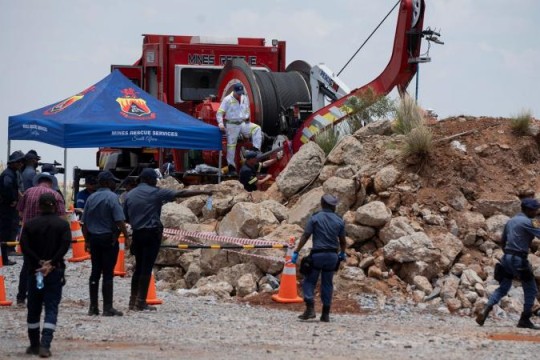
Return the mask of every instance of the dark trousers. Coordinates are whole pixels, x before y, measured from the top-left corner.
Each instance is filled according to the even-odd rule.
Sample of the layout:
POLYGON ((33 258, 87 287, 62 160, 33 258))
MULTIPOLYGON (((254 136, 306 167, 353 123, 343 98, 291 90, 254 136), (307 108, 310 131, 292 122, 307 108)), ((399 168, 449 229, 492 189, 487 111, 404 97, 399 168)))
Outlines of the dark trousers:
POLYGON ((331 253, 318 253, 312 254, 313 262, 313 267, 310 273, 304 278, 302 286, 305 303, 314 303, 314 291, 320 274, 321 276, 321 300, 323 305, 330 306, 332 301, 333 291, 333 278, 338 260, 338 254, 333 252, 331 253))
POLYGON ((113 281, 113 274, 116 263, 119 250, 118 235, 112 234, 99 234, 101 235, 88 234, 88 239, 90 243, 91 261, 92 266, 90 278, 90 282, 99 283, 102 274, 103 275, 103 284, 113 281))
POLYGON ((46 348, 50 348, 57 322, 58 310, 62 295, 62 291, 64 271, 63 269, 55 269, 44 278, 44 287, 41 289, 37 289, 35 275, 28 276, 28 298, 27 307, 28 311, 27 318, 28 333, 31 345, 34 347, 41 346, 46 348), (41 343, 39 343, 40 320, 43 306, 45 310, 43 329, 41 339, 41 343))
POLYGON ((162 238, 162 227, 154 228, 135 230, 133 231, 131 248, 131 252, 135 258, 135 269, 132 277, 131 290, 132 297, 131 301, 134 301, 136 297, 141 302, 145 301, 152 272, 155 261, 159 252, 162 238))
POLYGON ((23 256, 23 264, 20 272, 19 279, 18 292, 16 298, 18 302, 23 302, 25 301, 27 297, 28 285, 28 263, 26 259, 27 258, 23 256))
POLYGON ((523 311, 526 313, 530 313, 532 309, 537 292, 537 288, 535 278, 527 258, 524 258, 514 255, 505 254, 502 259, 501 263, 505 270, 509 275, 500 282, 500 285, 490 297, 487 304, 488 306, 492 306, 498 303, 508 292, 512 286, 512 282, 514 277, 518 278, 522 284, 524 295, 524 306, 523 311))
POLYGON ((18 212, 15 207, 11 207, 3 204, 0 207, 0 237, 2 257, 3 262, 4 266, 8 260, 8 251, 12 251, 14 247, 12 246, 8 246, 3 242, 8 242, 15 241, 19 220, 18 212))

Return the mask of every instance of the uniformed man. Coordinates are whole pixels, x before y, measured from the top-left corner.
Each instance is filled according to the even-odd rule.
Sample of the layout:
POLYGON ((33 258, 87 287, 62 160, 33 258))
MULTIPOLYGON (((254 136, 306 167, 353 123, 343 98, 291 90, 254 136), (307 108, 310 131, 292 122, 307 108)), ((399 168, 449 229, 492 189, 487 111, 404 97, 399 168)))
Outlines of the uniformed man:
POLYGON ((233 91, 228 95, 224 97, 217 112, 216 117, 220 130, 227 133, 227 154, 226 156, 230 175, 236 175, 235 157, 237 140, 242 129, 244 122, 250 118, 250 107, 248 98, 245 94, 244 87, 241 83, 238 83, 233 86, 233 91))
POLYGON ((15 240, 17 232, 19 220, 18 214, 16 207, 19 197, 22 193, 20 178, 20 171, 24 163, 25 154, 20 151, 15 151, 10 155, 6 168, 0 176, 0 243, 3 263, 6 267, 17 263, 8 259, 8 250, 12 250, 14 247, 8 247, 4 242, 10 242, 15 240))
POLYGON ((310 273, 305 276, 302 286, 306 308, 303 314, 298 317, 302 320, 308 320, 316 317, 314 306, 314 292, 320 273, 321 275, 321 298, 323 306, 320 321, 329 322, 329 316, 333 293, 333 277, 339 262, 345 260, 346 256, 345 251, 346 247, 345 230, 345 225, 343 219, 334 212, 338 202, 337 198, 329 194, 324 194, 321 199, 321 204, 322 210, 314 214, 308 221, 305 227, 304 232, 291 259, 292 263, 297 262, 299 252, 305 244, 310 236, 313 236, 312 240, 313 244, 310 255, 313 261, 313 265, 310 273))
POLYGON ((28 281, 28 306, 27 325, 30 344, 26 351, 27 354, 39 355, 45 358, 51 356, 50 348, 56 326, 58 314, 58 308, 61 300, 65 266, 63 259, 71 244, 71 232, 69 223, 57 215, 58 203, 54 193, 46 192, 39 196, 39 203, 40 215, 28 221, 23 228, 21 236, 21 248, 28 265, 30 275, 28 281), (40 340, 40 319, 43 305, 45 309, 44 320, 40 340), (38 285, 37 277, 33 275, 39 273, 43 276, 43 283, 38 285))
POLYGON ((116 310, 113 306, 113 274, 118 255, 119 247, 118 238, 121 231, 124 235, 127 245, 129 241, 129 237, 125 223, 125 218, 118 197, 113 191, 118 180, 110 171, 104 171, 98 174, 98 190, 89 196, 85 204, 81 223, 85 241, 86 251, 90 252, 92 267, 89 282, 90 303, 88 315, 99 315, 98 300, 99 280, 103 274, 102 292, 103 298, 103 316, 122 316, 123 312, 116 310))
POLYGON ((529 249, 532 241, 535 237, 540 237, 540 222, 534 218, 540 208, 540 204, 535 198, 526 198, 521 201, 521 212, 509 220, 505 226, 502 235, 502 247, 504 251, 504 255, 501 260, 501 264, 504 270, 504 277, 500 282, 500 286, 490 297, 487 303, 481 313, 477 315, 476 322, 482 327, 486 319, 493 308, 508 292, 511 288, 513 279, 516 278, 520 280, 522 284, 524 295, 524 302, 523 311, 516 327, 539 330, 540 328, 531 322, 532 310, 533 305, 537 292, 537 288, 533 271, 528 260, 529 249))
POLYGON ((239 181, 243 184, 245 190, 249 192, 257 190, 259 186, 265 183, 272 178, 272 175, 268 174, 260 179, 258 175, 262 169, 270 166, 275 163, 278 159, 276 158, 267 160, 263 162, 258 162, 258 154, 253 151, 247 151, 245 154, 245 162, 240 171, 239 177, 239 181))
POLYGON ((176 191, 157 187, 157 175, 153 169, 147 168, 140 173, 138 186, 127 193, 123 206, 124 211, 127 221, 133 229, 131 252, 135 257, 135 268, 132 279, 129 306, 130 310, 142 311, 147 310, 156 310, 155 307, 149 306, 146 302, 153 266, 158 254, 161 244, 163 228, 160 218, 163 204, 173 201, 178 198, 199 195, 211 195, 212 191, 196 191, 186 190, 176 191))
POLYGON ((23 191, 27 190, 33 186, 33 180, 37 172, 36 171, 40 157, 35 150, 29 150, 25 155, 25 164, 24 168, 21 173, 23 185, 23 191))

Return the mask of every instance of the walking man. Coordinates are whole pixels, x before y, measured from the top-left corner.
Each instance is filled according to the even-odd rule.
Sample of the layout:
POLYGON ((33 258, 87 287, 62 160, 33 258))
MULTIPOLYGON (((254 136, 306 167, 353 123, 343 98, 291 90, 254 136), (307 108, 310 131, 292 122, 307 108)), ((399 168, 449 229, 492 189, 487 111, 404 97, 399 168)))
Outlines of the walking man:
POLYGON ((163 226, 160 220, 161 211, 163 204, 173 201, 177 198, 201 195, 211 195, 212 191, 194 191, 186 190, 176 191, 157 187, 157 175, 153 169, 145 168, 139 176, 139 185, 127 194, 123 205, 125 216, 133 231, 133 240, 131 246, 131 252, 135 257, 135 270, 132 277, 131 290, 129 309, 139 311, 152 310, 157 308, 147 305, 146 300, 153 267, 161 245, 163 226))
POLYGON ((125 218, 118 197, 113 191, 118 180, 110 171, 104 171, 98 174, 98 190, 89 196, 85 204, 82 219, 82 228, 85 240, 85 248, 91 255, 92 268, 89 283, 90 303, 88 315, 99 315, 98 299, 99 281, 103 274, 102 292, 103 298, 103 316, 122 316, 123 312, 116 310, 113 306, 113 275, 119 249, 118 239, 120 232, 124 234, 127 243, 129 244, 129 238, 125 223, 125 218))
POLYGON ((346 256, 345 252, 346 246, 344 220, 334 212, 338 202, 337 198, 329 194, 324 194, 321 199, 321 204, 322 210, 311 216, 307 223, 303 234, 300 239, 299 243, 291 259, 292 263, 296 263, 298 258, 298 254, 307 241, 310 236, 313 235, 312 241, 313 245, 310 255, 313 261, 312 271, 304 278, 302 286, 306 308, 303 314, 298 317, 302 320, 308 320, 316 317, 314 306, 314 291, 320 274, 322 273, 321 278, 321 298, 323 306, 320 321, 329 322, 329 316, 333 293, 333 277, 339 262, 345 260, 346 256), (339 248, 341 250, 338 255, 339 248))
POLYGON ((58 207, 57 198, 54 194, 48 192, 41 194, 38 200, 40 215, 28 221, 23 228, 21 238, 21 248, 26 260, 30 274, 35 274, 36 276, 29 276, 28 283, 27 327, 30 344, 26 351, 27 354, 39 355, 46 358, 51 356, 50 348, 57 322, 58 310, 62 295, 62 287, 65 282, 64 277, 65 264, 63 258, 71 245, 71 233, 69 223, 57 215, 58 207), (40 319, 43 306, 45 307, 44 322, 40 340, 40 319), (38 281, 37 276, 42 276, 38 281))
POLYGON ((500 281, 500 285, 490 297, 482 312, 476 316, 476 322, 481 326, 483 326, 494 305, 498 304, 501 299, 507 294, 511 287, 514 278, 520 279, 522 285, 524 294, 524 302, 523 311, 516 327, 540 330, 540 327, 531 322, 532 309, 537 292, 537 288, 533 271, 528 259, 529 249, 533 239, 540 236, 540 221, 535 219, 540 208, 540 204, 535 198, 526 198, 521 201, 521 212, 509 220, 506 224, 502 234, 502 246, 504 254, 501 260, 501 264, 504 270, 504 278, 500 281))
POLYGON ((237 175, 235 162, 236 146, 239 135, 242 130, 244 122, 250 118, 250 107, 248 98, 245 94, 244 87, 240 82, 234 85, 233 90, 230 94, 224 97, 217 112, 216 117, 219 128, 222 132, 226 132, 227 138, 227 154, 226 156, 230 175, 237 175), (226 127, 224 124, 224 118, 226 122, 226 127))
POLYGON ((24 163, 25 155, 20 151, 15 151, 10 155, 6 168, 0 176, 0 236, 2 259, 4 265, 9 266, 17 263, 8 259, 8 251, 14 247, 9 247, 4 243, 14 241, 17 233, 19 220, 18 213, 16 207, 20 194, 23 190, 20 180, 20 171, 24 163))
MULTIPOLYGON (((64 201, 60 194, 53 189, 53 176, 45 173, 36 174, 32 182, 33 186, 26 190, 17 205, 17 209, 19 212, 22 219, 23 225, 39 215, 40 211, 39 200, 41 195, 48 193, 53 195, 56 201, 56 215, 61 216, 65 216, 65 206, 64 201)), ((22 305, 25 303, 28 285, 28 262, 23 253, 23 265, 20 272, 17 299, 17 304, 22 305)))

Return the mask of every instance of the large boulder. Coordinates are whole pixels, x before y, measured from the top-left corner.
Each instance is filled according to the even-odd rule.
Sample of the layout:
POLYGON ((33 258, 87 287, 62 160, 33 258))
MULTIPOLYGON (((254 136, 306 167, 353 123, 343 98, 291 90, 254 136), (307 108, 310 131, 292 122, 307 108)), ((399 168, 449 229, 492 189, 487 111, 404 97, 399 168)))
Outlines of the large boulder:
POLYGON ((232 266, 240 263, 243 261, 241 257, 238 253, 232 251, 222 250, 217 250, 205 249, 200 252, 200 256, 198 260, 199 264, 202 273, 206 276, 218 273, 219 270, 223 268, 232 266))
POLYGON ((218 279, 216 275, 213 276, 202 278, 194 285, 197 294, 201 296, 214 296, 221 299, 226 299, 230 297, 234 290, 233 286, 227 282, 218 279))
POLYGON ((445 271, 450 269, 454 262, 456 258, 461 252, 463 250, 464 246, 461 240, 455 236, 450 233, 438 233, 431 237, 435 248, 439 249, 441 257, 437 264, 439 268, 445 271))
POLYGON ((257 286, 257 281, 263 276, 262 272, 258 269, 256 265, 249 263, 238 264, 227 268, 221 268, 217 274, 217 280, 225 281, 232 285, 237 291, 237 294, 242 297, 256 290, 257 286), (248 281, 248 279, 244 279, 243 290, 242 288, 241 294, 238 294, 239 280, 246 275, 250 275, 252 282, 248 281), (245 290, 249 287, 250 283, 253 287, 248 289, 251 291, 245 290))
POLYGON ((237 203, 223 219, 219 225, 218 232, 219 235, 244 238, 255 238, 259 237, 264 226, 271 225, 278 225, 279 222, 271 211, 267 207, 251 203, 244 202, 240 203, 237 203))
POLYGON ((391 211, 389 210, 383 202, 379 201, 372 201, 360 207, 356 211, 356 222, 361 225, 370 226, 378 228, 384 226, 391 219, 392 215, 391 211))
POLYGON ((294 206, 290 209, 289 214, 288 223, 293 224, 299 225, 300 227, 304 228, 307 221, 312 214, 317 211, 321 209, 321 198, 324 194, 324 191, 322 187, 318 187, 311 190, 305 194, 300 197, 294 206))
POLYGON ((385 244, 392 240, 400 238, 400 237, 413 234, 415 232, 414 228, 410 224, 410 220, 406 217, 401 216, 393 218, 385 225, 380 229, 379 234, 379 239, 385 244))
POLYGON ((335 212, 342 216, 356 201, 356 185, 354 179, 347 179, 341 178, 334 176, 324 182, 323 187, 324 193, 328 193, 336 196, 339 201, 335 212))
POLYGON ((500 243, 503 230, 510 217, 500 214, 489 217, 486 221, 486 230, 487 228, 489 238, 495 242, 500 243))
POLYGON ((427 263, 433 263, 440 259, 440 251, 436 249, 431 239, 424 232, 418 232, 411 235, 404 236, 398 239, 392 240, 386 245, 384 246, 383 250, 385 261, 391 261, 401 263, 420 261, 423 261, 427 263))
POLYGON ((521 207, 521 203, 518 197, 514 196, 506 199, 491 199, 483 198, 477 199, 475 203, 475 207, 476 211, 482 214, 483 216, 488 217, 492 216, 496 214, 503 214, 511 217, 520 212, 521 207))
POLYGON ((191 223, 198 223, 198 219, 196 215, 188 208, 183 205, 173 202, 171 202, 166 204, 162 207, 161 220, 162 223, 165 228, 182 228, 184 224, 191 223))
POLYGON ((303 145, 297 153, 293 155, 287 166, 279 175, 276 180, 277 185, 279 189, 286 197, 290 197, 296 193, 305 186, 312 182, 318 175, 323 166, 325 158, 324 151, 314 142, 309 141, 307 144, 303 145))
POLYGON ((380 120, 374 121, 361 128, 355 132, 353 136, 358 139, 361 139, 368 136, 377 135, 383 135, 387 136, 392 135, 393 131, 392 129, 392 125, 391 121, 385 120, 380 120))
POLYGON ((278 202, 274 200, 265 200, 260 203, 260 206, 265 208, 272 212, 278 221, 281 222, 288 219, 289 213, 289 209, 285 206, 278 202))
POLYGON ((385 167, 376 173, 374 179, 374 186, 376 193, 379 193, 385 191, 389 188, 396 184, 401 174, 394 166, 390 165, 390 166, 385 167))
POLYGON ((327 158, 327 163, 331 164, 342 165, 348 165, 357 164, 360 157, 361 158, 364 151, 362 144, 355 137, 351 136, 345 136, 332 150, 329 154, 327 158))

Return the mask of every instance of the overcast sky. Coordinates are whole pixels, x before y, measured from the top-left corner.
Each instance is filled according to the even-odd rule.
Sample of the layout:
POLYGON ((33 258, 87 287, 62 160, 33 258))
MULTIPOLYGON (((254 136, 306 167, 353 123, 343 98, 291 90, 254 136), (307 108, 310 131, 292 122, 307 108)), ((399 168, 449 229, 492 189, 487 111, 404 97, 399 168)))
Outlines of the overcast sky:
MULTIPOLYGON (((0 46, 1 50, 0 83, 0 161, 7 159, 7 130, 8 116, 23 113, 64 99, 99 81, 109 73, 111 64, 133 64, 141 55, 143 33, 237 37, 260 37, 287 41, 287 63, 300 59, 312 64, 324 63, 337 73, 384 16, 395 5, 396 0, 348 0, 326 1, 319 0, 203 1, 157 0, 0 0, 0 46)), ((424 25, 440 30, 446 45, 430 47, 431 63, 420 65, 419 102, 424 108, 433 108, 442 118, 457 115, 508 117, 529 109, 536 118, 540 118, 540 37, 538 25, 540 21, 540 0, 427 0, 424 25)), ((350 88, 358 88, 378 76, 389 61, 397 16, 395 11, 340 77, 350 88)), ((10 151, 36 149, 45 161, 63 161, 63 149, 35 142, 13 140, 10 151)), ((68 167, 95 168, 95 149, 74 149, 68 151, 68 167)), ((408 90, 414 95, 414 79, 408 90)))

